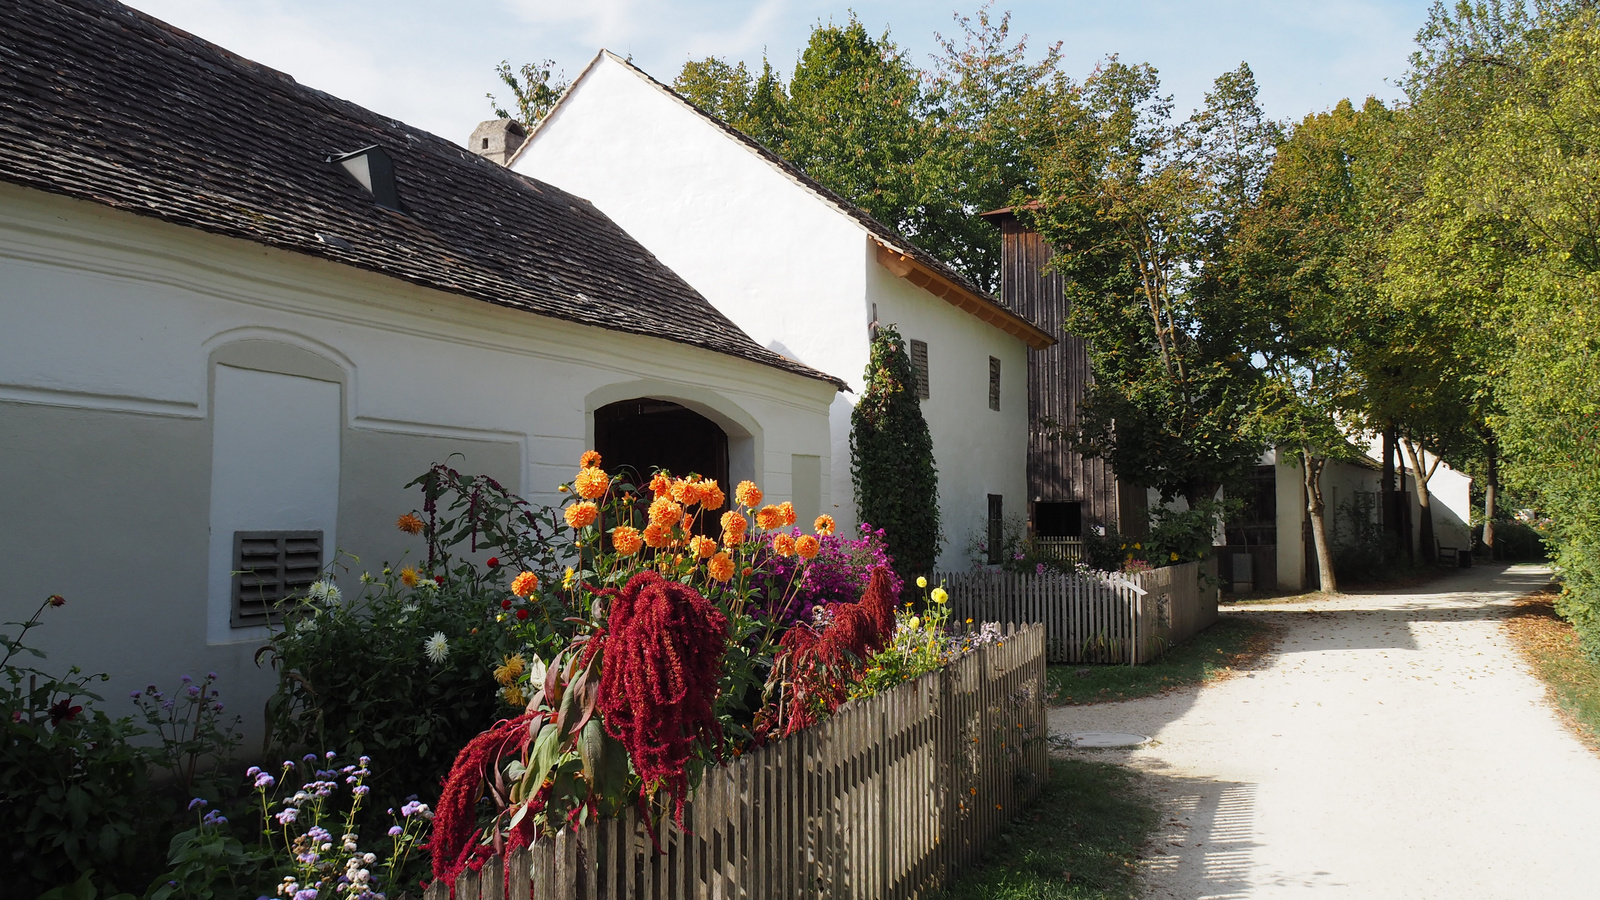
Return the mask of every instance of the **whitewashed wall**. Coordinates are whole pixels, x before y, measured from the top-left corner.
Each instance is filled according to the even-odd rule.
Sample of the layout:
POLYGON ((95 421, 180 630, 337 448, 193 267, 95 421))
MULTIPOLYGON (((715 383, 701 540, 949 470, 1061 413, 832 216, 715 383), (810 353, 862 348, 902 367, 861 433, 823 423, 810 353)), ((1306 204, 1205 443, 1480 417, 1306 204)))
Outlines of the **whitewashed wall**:
MULTIPOLYGON (((420 503, 401 486, 431 463, 459 450, 458 468, 490 472, 535 500, 552 501, 592 436, 592 411, 605 403, 642 395, 672 399, 712 417, 731 433, 734 475, 755 475, 774 499, 789 498, 794 455, 822 457, 822 505, 828 491, 831 385, 708 351, 560 322, 407 285, 382 276, 20 188, 0 185, 0 506, 1 621, 24 619, 48 593, 69 598, 36 635, 54 670, 74 664, 113 675, 108 704, 148 683, 173 684, 181 674, 220 673, 224 690, 255 728, 272 676, 252 663, 262 630, 217 628, 215 603, 209 603, 208 530, 213 498, 237 508, 240 496, 212 498, 214 374, 221 366, 277 371, 339 386, 338 543, 371 565, 421 547, 393 529, 395 515, 420 503)), ((325 434, 312 455, 327 458, 325 434)))
POLYGON ((688 281, 762 345, 849 382, 854 394, 839 394, 831 409, 832 442, 828 477, 833 512, 842 524, 857 522, 849 466, 850 411, 863 386, 873 302, 883 323, 897 323, 905 337, 927 340, 934 360, 932 398, 925 405, 941 476, 941 508, 946 536, 940 567, 964 567, 967 539, 986 521, 988 492, 1003 494, 1008 512, 1026 512, 1026 349, 1024 344, 888 272, 876 262, 866 229, 624 65, 603 53, 552 115, 545 120, 511 168, 590 200, 688 281), (1003 359, 1002 412, 987 409, 987 356, 1003 359))

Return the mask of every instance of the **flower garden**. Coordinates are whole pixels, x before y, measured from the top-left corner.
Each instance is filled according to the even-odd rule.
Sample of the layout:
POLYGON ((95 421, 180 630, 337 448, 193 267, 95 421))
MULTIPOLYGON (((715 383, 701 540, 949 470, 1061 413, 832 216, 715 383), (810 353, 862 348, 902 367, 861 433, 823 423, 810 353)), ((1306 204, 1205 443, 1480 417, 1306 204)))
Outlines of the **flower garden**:
POLYGON ((395 523, 418 542, 414 558, 366 572, 344 557, 286 609, 257 662, 276 671, 279 685, 268 706, 270 758, 247 768, 213 676, 189 680, 170 698, 153 686, 133 697, 148 728, 111 716, 79 672, 60 680, 19 663, 28 630, 43 624, 54 597, 5 646, 7 728, 0 777, 7 789, 31 780, 63 798, 56 812, 0 807, 0 830, 28 836, 14 852, 24 888, 63 898, 88 890, 154 898, 248 896, 374 898, 446 884, 551 837, 622 817, 646 823, 657 852, 666 825, 689 834, 685 806, 709 770, 816 728, 849 704, 888 693, 1003 639, 998 628, 952 627, 946 593, 919 576, 913 592, 896 572, 880 531, 837 534, 830 516, 800 524, 790 503, 772 503, 748 480, 732 489, 698 477, 607 471, 593 451, 585 453, 557 508, 530 504, 491 480, 437 465, 413 482, 423 502, 395 523))

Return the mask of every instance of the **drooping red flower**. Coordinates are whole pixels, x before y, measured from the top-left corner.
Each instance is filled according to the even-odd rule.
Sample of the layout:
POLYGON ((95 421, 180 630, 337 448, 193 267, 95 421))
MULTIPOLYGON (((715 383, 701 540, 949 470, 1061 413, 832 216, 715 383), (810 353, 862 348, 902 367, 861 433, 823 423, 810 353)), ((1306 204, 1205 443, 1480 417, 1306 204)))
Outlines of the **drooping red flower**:
POLYGON ((474 738, 459 752, 447 777, 435 811, 430 844, 435 879, 445 879, 451 883, 471 861, 479 843, 476 839, 479 830, 476 813, 476 807, 488 779, 492 778, 503 759, 519 753, 531 739, 530 721, 542 714, 525 714, 514 719, 505 720, 474 738))
POLYGON ((775 702, 759 715, 755 730, 759 740, 775 736, 787 737, 831 715, 848 697, 849 690, 867 660, 887 645, 895 628, 894 611, 897 594, 885 566, 873 569, 866 591, 859 601, 833 606, 831 623, 819 630, 801 622, 784 633, 769 683, 778 690, 775 702))
POLYGON ((633 576, 623 588, 599 592, 610 604, 598 702, 606 730, 626 747, 641 781, 640 809, 659 788, 672 797, 674 818, 682 825, 683 806, 689 790, 687 767, 698 745, 718 749, 722 734, 713 709, 730 630, 722 611, 690 586, 666 580, 651 570, 633 576))

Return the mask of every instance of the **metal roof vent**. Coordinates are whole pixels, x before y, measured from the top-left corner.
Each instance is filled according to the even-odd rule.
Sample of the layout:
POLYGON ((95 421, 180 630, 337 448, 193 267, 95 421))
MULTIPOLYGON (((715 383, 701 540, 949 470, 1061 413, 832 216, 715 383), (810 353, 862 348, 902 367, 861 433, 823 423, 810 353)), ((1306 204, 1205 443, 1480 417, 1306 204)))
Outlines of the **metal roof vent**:
POLYGON ((348 153, 329 157, 327 162, 338 164, 371 194, 377 206, 403 213, 395 183, 393 161, 386 151, 376 144, 348 153))

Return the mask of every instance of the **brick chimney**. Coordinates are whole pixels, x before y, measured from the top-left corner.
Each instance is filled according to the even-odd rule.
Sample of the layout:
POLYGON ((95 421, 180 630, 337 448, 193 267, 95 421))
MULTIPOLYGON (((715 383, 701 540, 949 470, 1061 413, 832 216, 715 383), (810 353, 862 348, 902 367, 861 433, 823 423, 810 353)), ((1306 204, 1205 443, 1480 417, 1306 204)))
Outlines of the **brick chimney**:
POLYGON ((502 166, 506 165, 527 137, 526 131, 520 123, 508 118, 496 118, 481 123, 475 128, 467 144, 469 150, 502 166))

